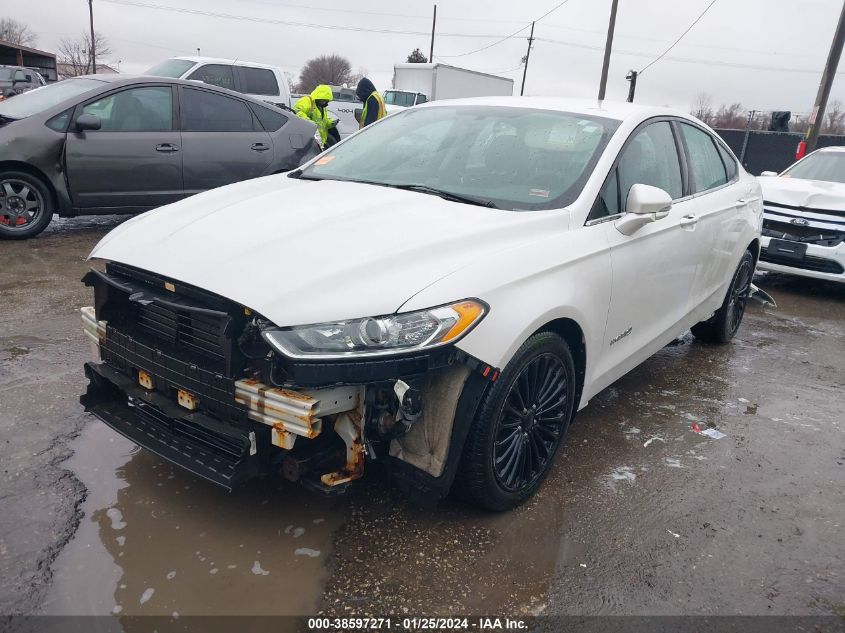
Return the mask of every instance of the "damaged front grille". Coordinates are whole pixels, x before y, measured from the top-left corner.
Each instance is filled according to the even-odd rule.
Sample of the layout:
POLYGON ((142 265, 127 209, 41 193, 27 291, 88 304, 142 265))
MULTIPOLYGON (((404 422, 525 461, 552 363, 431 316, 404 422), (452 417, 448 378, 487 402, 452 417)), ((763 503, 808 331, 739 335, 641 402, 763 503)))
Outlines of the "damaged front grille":
POLYGON ((196 353, 222 363, 226 357, 226 342, 224 334, 227 319, 180 310, 156 304, 137 305, 134 316, 139 331, 177 347, 182 347, 192 353, 196 353))
POLYGON ((109 327, 139 343, 190 365, 195 365, 231 378, 242 373, 246 359, 238 352, 236 341, 238 333, 243 330, 245 319, 243 307, 218 295, 147 272, 116 263, 108 263, 105 274, 91 271, 85 282, 95 287, 96 310, 99 319, 108 322, 109 327))
POLYGON ((803 243, 809 243, 829 247, 834 247, 845 241, 845 227, 841 230, 822 229, 810 226, 803 226, 785 222, 764 219, 762 231, 763 236, 803 243))

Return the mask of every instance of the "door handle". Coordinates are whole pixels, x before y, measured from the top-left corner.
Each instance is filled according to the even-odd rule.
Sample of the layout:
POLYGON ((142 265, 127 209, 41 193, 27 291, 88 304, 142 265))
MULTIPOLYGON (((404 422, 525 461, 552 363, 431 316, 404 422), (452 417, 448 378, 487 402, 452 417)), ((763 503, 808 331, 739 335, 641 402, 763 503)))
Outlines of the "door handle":
POLYGON ((163 143, 156 146, 155 149, 156 151, 166 153, 170 153, 179 151, 179 147, 172 143, 163 143))
POLYGON ((267 144, 263 143, 255 143, 250 147, 254 151, 262 152, 264 151, 268 151, 270 148, 267 144))
POLYGON ((698 215, 691 213, 682 217, 679 222, 680 226, 692 226, 696 225, 699 220, 698 215))

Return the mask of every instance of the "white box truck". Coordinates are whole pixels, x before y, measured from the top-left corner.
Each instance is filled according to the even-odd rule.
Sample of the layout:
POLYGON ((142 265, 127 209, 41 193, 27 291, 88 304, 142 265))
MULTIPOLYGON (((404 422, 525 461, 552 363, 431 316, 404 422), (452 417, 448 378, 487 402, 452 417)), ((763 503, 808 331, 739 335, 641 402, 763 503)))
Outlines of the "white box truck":
POLYGON ((514 83, 512 79, 465 69, 438 63, 403 63, 394 65, 393 89, 386 90, 384 94, 385 103, 389 107, 408 107, 428 101, 481 96, 512 96, 514 83))

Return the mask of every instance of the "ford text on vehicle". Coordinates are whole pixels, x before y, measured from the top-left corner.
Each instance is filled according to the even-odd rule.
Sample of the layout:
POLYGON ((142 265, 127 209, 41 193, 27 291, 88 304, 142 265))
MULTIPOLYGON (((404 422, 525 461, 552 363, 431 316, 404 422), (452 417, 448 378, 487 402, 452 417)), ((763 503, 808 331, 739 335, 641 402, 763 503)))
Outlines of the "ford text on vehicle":
POLYGON ((500 511, 529 498, 545 477, 576 413, 598 393, 688 329, 706 342, 727 343, 740 327, 760 246, 761 188, 711 130, 688 115, 664 108, 552 99, 485 98, 416 107, 378 121, 293 172, 221 188, 144 214, 111 231, 90 254, 97 264, 84 279, 94 292, 94 305, 82 310, 84 326, 98 357, 84 366, 90 385, 82 400, 88 410, 126 437, 197 474, 230 488, 251 477, 275 471, 325 493, 337 492, 361 477, 371 462, 382 461, 398 486, 431 502, 454 490, 475 504, 500 511))

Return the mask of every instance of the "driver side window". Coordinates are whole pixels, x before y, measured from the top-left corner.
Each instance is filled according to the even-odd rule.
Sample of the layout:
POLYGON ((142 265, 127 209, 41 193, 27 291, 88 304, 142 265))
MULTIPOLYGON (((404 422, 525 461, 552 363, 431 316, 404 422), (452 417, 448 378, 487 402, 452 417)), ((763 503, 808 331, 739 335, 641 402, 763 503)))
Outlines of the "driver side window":
POLYGON ((681 166, 671 124, 667 121, 660 121, 650 124, 640 130, 623 149, 616 166, 609 175, 592 209, 588 221, 624 212, 629 191, 634 184, 645 184, 665 190, 674 200, 683 196, 683 187, 681 173, 681 166))

